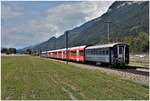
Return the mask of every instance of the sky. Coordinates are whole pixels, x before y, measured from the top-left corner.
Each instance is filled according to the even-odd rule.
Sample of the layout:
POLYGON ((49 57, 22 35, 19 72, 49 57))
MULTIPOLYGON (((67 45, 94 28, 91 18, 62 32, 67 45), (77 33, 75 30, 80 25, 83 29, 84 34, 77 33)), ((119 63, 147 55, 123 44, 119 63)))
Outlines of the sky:
POLYGON ((73 29, 74 28, 83 24, 88 21, 100 16, 107 11, 109 7, 113 2, 114 1, 2 1, 1 4, 1 47, 5 47, 8 48, 13 47, 19 49, 32 45, 36 45, 37 44, 45 41, 54 36, 58 37, 64 33, 64 31, 73 29))

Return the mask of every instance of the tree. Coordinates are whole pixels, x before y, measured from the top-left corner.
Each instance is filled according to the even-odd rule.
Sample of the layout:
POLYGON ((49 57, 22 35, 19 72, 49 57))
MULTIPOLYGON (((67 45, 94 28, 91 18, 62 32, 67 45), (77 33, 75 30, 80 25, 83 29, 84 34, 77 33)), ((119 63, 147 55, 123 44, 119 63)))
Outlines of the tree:
POLYGON ((16 48, 9 48, 9 50, 8 50, 10 54, 16 54, 16 48))
POLYGON ((134 52, 138 53, 147 52, 149 51, 149 37, 148 33, 142 32, 140 33, 136 36, 131 35, 129 36, 124 37, 124 42, 128 43, 130 46, 131 53, 132 51, 134 54, 134 52))
POLYGON ((16 48, 2 48, 1 53, 12 54, 16 54, 16 48))
POLYGON ((1 53, 6 53, 8 49, 6 48, 2 48, 1 51, 1 53))
POLYGON ((27 49, 26 52, 26 54, 31 54, 32 53, 31 49, 27 49))
POLYGON ((140 44, 141 51, 146 52, 148 51, 149 47, 149 35, 147 33, 143 32, 142 31, 139 35, 138 39, 140 44))

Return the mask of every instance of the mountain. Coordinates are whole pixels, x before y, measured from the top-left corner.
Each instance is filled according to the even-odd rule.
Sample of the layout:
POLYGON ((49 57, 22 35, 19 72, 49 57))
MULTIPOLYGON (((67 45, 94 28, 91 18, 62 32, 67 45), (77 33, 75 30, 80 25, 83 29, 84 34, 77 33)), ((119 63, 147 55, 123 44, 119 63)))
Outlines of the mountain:
MULTIPOLYGON (((101 16, 85 23, 79 27, 77 27, 69 31, 69 36, 68 34, 69 40, 69 47, 83 45, 100 44, 107 43, 107 25, 108 19, 111 23, 110 24, 110 42, 112 42, 121 41, 126 42, 131 45, 131 50, 133 51, 137 51, 138 53, 139 49, 136 49, 136 44, 140 39, 140 41, 144 40, 140 38, 146 38, 149 34, 149 2, 147 1, 116 1, 109 7, 108 11, 101 16)), ((64 48, 65 46, 65 32, 64 34, 57 38, 53 37, 49 39, 49 40, 39 44, 32 47, 30 48, 33 50, 48 50, 64 48)), ((147 43, 150 41, 146 39, 146 42, 143 43, 143 45, 147 45, 139 51, 147 51, 149 48, 148 49, 147 43)))

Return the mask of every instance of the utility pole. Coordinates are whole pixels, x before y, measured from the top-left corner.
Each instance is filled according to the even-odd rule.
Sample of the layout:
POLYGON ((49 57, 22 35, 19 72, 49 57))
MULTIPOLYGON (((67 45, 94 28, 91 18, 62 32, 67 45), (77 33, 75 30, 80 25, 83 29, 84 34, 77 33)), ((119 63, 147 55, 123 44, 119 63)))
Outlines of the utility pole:
POLYGON ((48 40, 47 42, 47 46, 46 53, 48 59, 48 40))
POLYGON ((110 24, 112 23, 109 19, 108 17, 108 21, 104 23, 107 23, 107 34, 108 32, 107 36, 108 42, 109 44, 110 38, 110 24))
POLYGON ((47 40, 47 52, 49 49, 49 45, 47 40))
POLYGON ((66 33, 66 64, 68 64, 68 33, 70 32, 66 31, 65 35, 66 33))
MULTIPOLYGON (((46 53, 48 59, 48 47, 49 49, 48 44, 48 40, 47 42, 47 46, 46 53)), ((48 34, 49 34, 49 33, 48 32, 48 34)))
POLYGON ((39 56, 41 56, 41 48, 40 46, 39 56))
POLYGON ((55 38, 54 45, 54 50, 56 50, 56 40, 55 38))

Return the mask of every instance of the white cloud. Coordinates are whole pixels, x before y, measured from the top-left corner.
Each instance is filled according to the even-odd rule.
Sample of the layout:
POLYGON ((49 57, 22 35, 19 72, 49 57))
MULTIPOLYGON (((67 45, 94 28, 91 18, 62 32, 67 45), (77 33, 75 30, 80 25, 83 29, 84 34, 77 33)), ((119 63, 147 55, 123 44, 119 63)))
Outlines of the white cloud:
POLYGON ((98 1, 93 2, 83 3, 83 4, 84 9, 83 10, 87 15, 85 20, 88 21, 94 18, 98 17, 107 11, 108 7, 112 4, 113 1, 102 1, 104 2, 100 1, 102 2, 98 1))
POLYGON ((91 1, 87 2, 73 3, 71 3, 59 5, 53 8, 48 9, 47 19, 46 23, 50 23, 46 25, 51 25, 46 27, 50 27, 48 28, 53 29, 55 30, 51 31, 55 36, 60 36, 65 30, 69 30, 77 26, 78 25, 80 25, 94 18, 101 16, 103 13, 107 11, 108 7, 112 4, 113 1, 91 1))
MULTIPOLYGON (((101 16, 108 8, 112 3, 113 1, 88 1, 84 2, 65 2, 61 4, 51 7, 42 12, 45 12, 44 15, 38 16, 39 17, 35 16, 34 18, 23 21, 23 23, 16 26, 12 26, 9 28, 5 28, 5 26, 2 26, 2 44, 5 44, 5 46, 22 47, 30 45, 38 44, 37 43, 45 41, 51 37, 54 36, 58 37, 64 33, 64 31, 69 30, 90 20, 97 17, 101 16)), ((22 16, 22 13, 15 9, 8 6, 5 6, 5 10, 4 7, 2 11, 2 16, 5 18, 13 18, 18 16, 22 16)), ((7 20, 5 23, 9 23, 7 20)))
POLYGON ((5 4, 1 6, 2 13, 1 11, 2 15, 1 13, 2 17, 2 19, 8 19, 15 18, 22 15, 22 12, 15 10, 12 6, 8 5, 5 5, 5 4))

